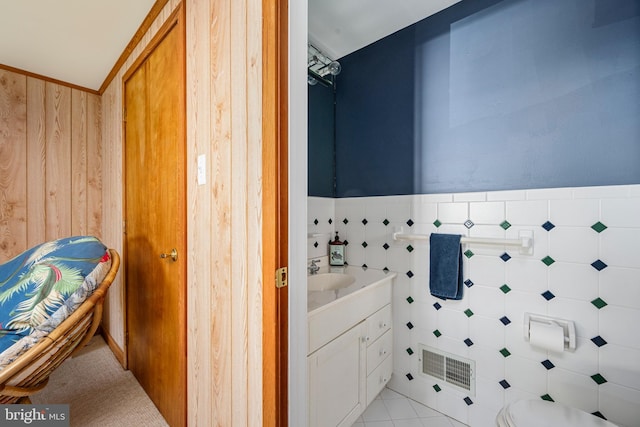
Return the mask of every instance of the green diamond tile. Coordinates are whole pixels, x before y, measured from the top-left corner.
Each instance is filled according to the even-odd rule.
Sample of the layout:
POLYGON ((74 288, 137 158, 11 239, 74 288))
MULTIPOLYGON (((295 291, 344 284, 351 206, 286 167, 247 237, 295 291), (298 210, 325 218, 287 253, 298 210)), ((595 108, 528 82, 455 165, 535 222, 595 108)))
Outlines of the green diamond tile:
POLYGON ((599 221, 598 222, 592 225, 591 228, 598 233, 600 233, 608 228, 608 227, 599 221))
POLYGON ((506 358, 507 357, 511 355, 511 353, 507 350, 509 349, 504 348, 500 350, 500 352, 502 355, 502 356, 506 358))
POLYGON ((600 373, 591 376, 591 378, 599 385, 606 383, 607 381, 600 373))
POLYGON ((505 230, 506 230, 511 227, 511 225, 508 221, 504 220, 506 221, 504 221, 499 225, 505 230))
POLYGON ((465 315, 470 318, 471 317, 474 315, 473 311, 470 309, 468 309, 464 311, 465 315))
POLYGON ((437 218, 433 223, 433 225, 437 228, 441 226, 442 224, 437 218))
POLYGON ((596 307, 599 309, 601 309, 606 306, 608 305, 605 301, 600 298, 597 298, 591 301, 591 303, 596 307))
POLYGON ((412 304, 414 301, 414 299, 410 296, 406 298, 406 301, 410 304, 412 304))
POLYGON ((555 261, 554 259, 549 256, 547 256, 541 260, 544 264, 548 266, 552 265, 555 261))
POLYGON ((467 258, 471 258, 474 254, 471 250, 466 250, 464 253, 464 254, 467 258))
POLYGON ((511 288, 506 284, 505 284, 499 288, 504 294, 506 294, 511 291, 511 288))
POLYGON ((406 248, 407 251, 411 253, 414 249, 412 245, 408 245, 406 248))
POLYGON ((385 226, 389 226, 388 225, 390 222, 389 223, 388 219, 384 219, 383 223, 385 226))
POLYGON ((548 394, 546 394, 541 396, 541 399, 547 401, 554 402, 554 399, 548 394))
POLYGON ((442 335, 440 331, 436 329, 436 330, 433 331, 433 333, 436 337, 440 337, 442 335))
POLYGON ((433 388, 436 392, 440 392, 441 390, 441 389, 436 383, 433 387, 433 388))

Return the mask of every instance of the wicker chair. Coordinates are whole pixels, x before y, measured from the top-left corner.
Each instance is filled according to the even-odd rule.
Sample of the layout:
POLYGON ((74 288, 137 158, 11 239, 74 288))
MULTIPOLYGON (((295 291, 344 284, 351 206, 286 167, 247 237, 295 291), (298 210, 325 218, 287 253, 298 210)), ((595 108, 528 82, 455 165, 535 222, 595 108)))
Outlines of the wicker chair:
POLYGON ((30 403, 29 396, 43 389, 47 384, 50 374, 63 362, 85 346, 93 336, 100 324, 102 316, 104 298, 118 271, 120 260, 118 253, 114 249, 109 249, 112 262, 110 270, 92 294, 67 318, 49 334, 7 366, 0 373, 0 404, 17 403, 30 403))

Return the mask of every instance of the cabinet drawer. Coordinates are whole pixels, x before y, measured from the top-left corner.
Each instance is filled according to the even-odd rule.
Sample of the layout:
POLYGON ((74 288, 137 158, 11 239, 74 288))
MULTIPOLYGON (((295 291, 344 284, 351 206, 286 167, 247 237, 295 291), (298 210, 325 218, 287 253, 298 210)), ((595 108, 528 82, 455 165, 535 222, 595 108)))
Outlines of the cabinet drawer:
POLYGON ((375 342, 381 335, 391 328, 392 317, 391 304, 388 304, 367 319, 367 331, 366 340, 368 346, 375 342))
POLYGON ((391 354, 393 342, 392 332, 390 329, 367 348, 367 375, 371 374, 372 371, 379 366, 381 362, 391 354))
POLYGON ((367 386, 366 405, 368 406, 376 397, 386 385, 391 377, 393 369, 393 360, 391 354, 367 377, 367 386))

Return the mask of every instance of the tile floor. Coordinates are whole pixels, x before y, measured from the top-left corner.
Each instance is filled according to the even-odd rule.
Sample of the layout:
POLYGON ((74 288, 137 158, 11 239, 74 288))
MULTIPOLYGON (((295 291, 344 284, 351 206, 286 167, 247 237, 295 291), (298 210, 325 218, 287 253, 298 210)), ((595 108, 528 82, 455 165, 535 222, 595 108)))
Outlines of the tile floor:
POLYGON ((353 425, 353 427, 466 427, 466 425, 459 422, 387 388, 385 388, 353 425))

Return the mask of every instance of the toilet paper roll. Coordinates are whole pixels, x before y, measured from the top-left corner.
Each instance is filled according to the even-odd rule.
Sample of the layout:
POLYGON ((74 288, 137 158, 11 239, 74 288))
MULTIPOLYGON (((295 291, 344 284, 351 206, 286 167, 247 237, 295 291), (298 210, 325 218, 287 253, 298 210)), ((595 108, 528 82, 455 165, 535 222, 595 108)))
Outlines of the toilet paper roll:
POLYGON ((530 344, 539 348, 555 352, 564 352, 564 330, 562 326, 555 324, 551 324, 532 321, 530 323, 530 344))

